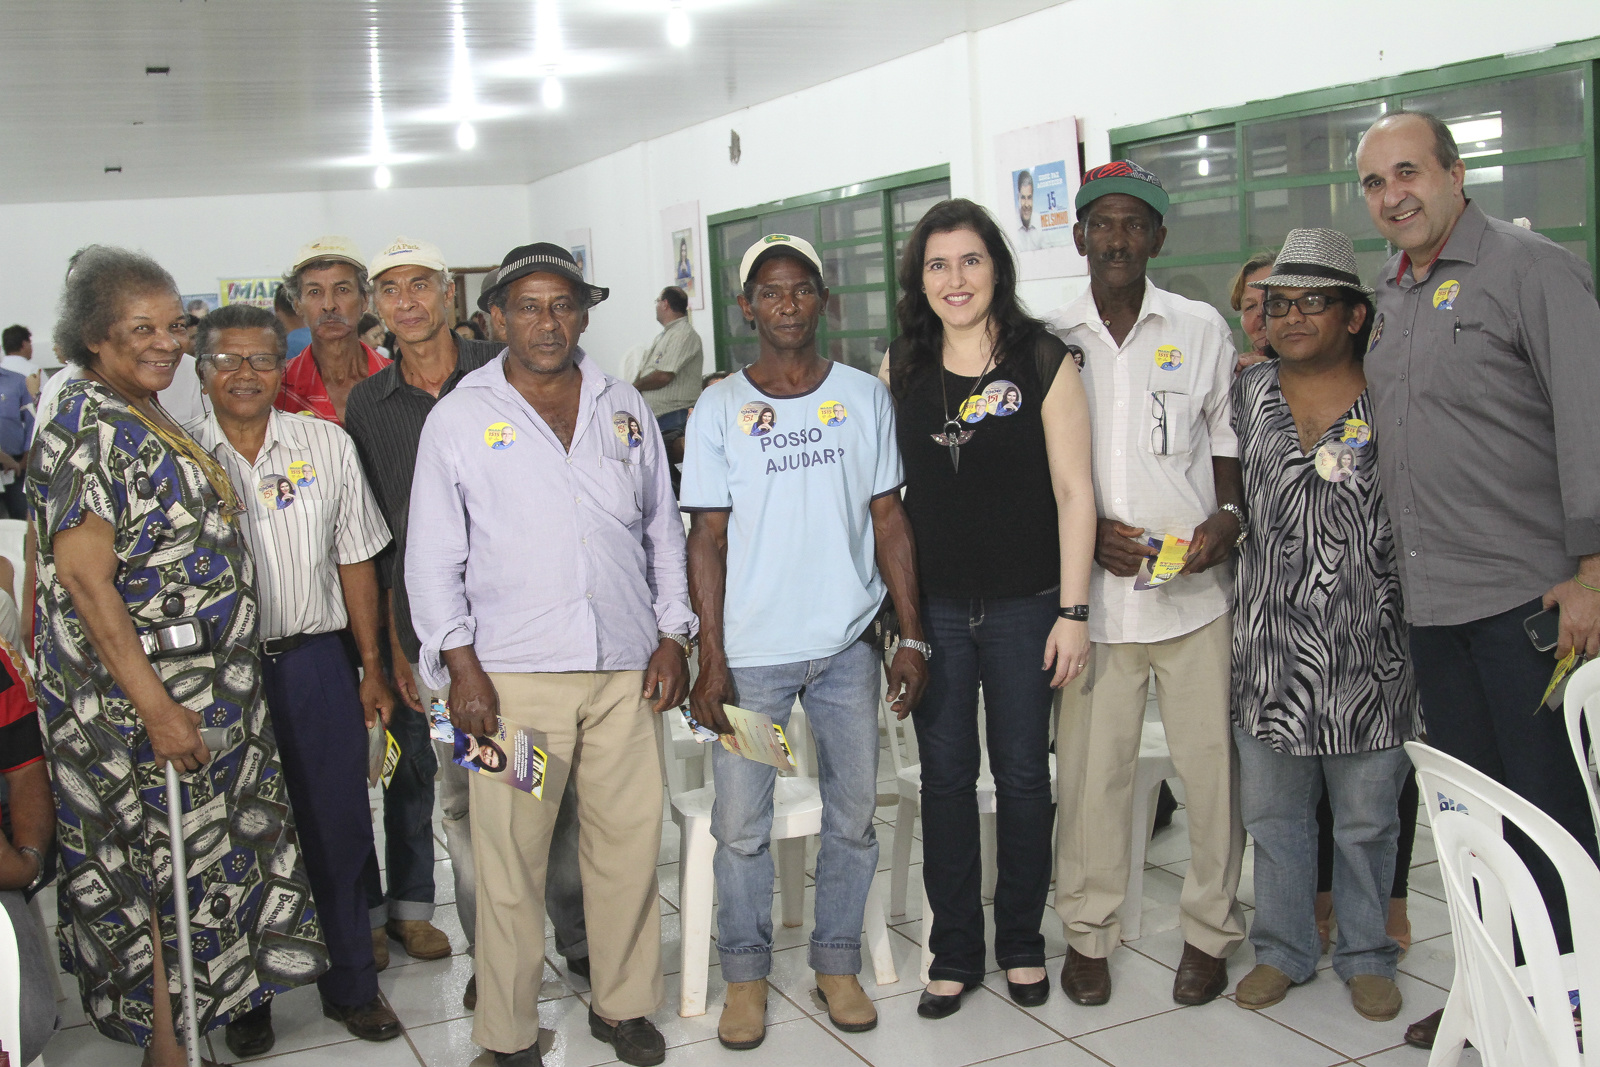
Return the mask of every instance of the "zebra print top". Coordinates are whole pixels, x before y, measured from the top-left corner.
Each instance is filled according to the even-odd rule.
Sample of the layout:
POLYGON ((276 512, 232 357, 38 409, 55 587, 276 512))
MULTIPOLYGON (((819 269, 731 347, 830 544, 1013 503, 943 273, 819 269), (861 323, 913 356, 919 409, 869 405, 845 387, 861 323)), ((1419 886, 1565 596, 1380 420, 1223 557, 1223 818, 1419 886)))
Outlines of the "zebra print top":
POLYGON ((1390 748, 1418 736, 1421 708, 1411 666, 1393 538, 1378 481, 1377 438, 1368 394, 1364 390, 1343 418, 1330 427, 1309 454, 1302 452, 1291 412, 1279 388, 1277 362, 1248 367, 1235 381, 1232 392, 1234 428, 1238 436, 1250 535, 1238 556, 1232 661, 1231 715, 1235 724, 1285 755, 1343 755, 1390 748))

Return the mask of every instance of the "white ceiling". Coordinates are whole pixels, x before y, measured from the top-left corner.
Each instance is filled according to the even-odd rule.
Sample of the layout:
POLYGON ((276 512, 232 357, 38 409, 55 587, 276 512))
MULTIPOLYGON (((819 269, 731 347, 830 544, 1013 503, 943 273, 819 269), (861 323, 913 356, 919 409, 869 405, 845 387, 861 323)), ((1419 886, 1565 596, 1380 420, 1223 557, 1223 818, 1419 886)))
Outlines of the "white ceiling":
POLYGON ((650 138, 930 46, 954 34, 984 28, 1060 2, 1056 0, 683 0, 693 28, 688 47, 670 47, 665 33, 671 0, 0 0, 0 203, 370 188, 375 170, 370 41, 378 41, 382 109, 395 187, 525 183, 650 138), (452 106, 453 26, 458 10, 463 18, 477 120, 477 148, 458 150, 452 106), (565 105, 551 112, 538 102, 543 68, 536 63, 536 4, 557 6, 561 47, 555 66, 565 91, 565 105), (146 66, 170 66, 169 75, 146 74, 146 66))

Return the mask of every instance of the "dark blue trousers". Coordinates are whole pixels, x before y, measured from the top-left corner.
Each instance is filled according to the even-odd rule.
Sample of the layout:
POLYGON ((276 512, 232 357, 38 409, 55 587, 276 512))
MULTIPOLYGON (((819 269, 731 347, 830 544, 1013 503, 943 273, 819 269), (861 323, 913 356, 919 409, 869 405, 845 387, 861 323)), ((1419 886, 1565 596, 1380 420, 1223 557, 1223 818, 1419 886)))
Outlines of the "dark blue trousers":
POLYGON ((369 862, 376 867, 375 845, 367 791, 367 738, 356 674, 338 634, 323 634, 279 657, 262 656, 264 689, 276 736, 305 865, 333 966, 318 979, 319 991, 332 1003, 343 1006, 360 1006, 379 994, 362 873, 369 862))
MULTIPOLYGON (((1539 707, 1556 663, 1552 653, 1535 651, 1523 628, 1523 619, 1542 611, 1540 600, 1535 600, 1499 615, 1450 626, 1412 627, 1411 648, 1429 743, 1518 793, 1562 825, 1592 856, 1596 856, 1595 828, 1561 713, 1539 707)), ((1508 823, 1504 837, 1521 855, 1543 894, 1561 951, 1571 951, 1571 938, 1567 904, 1559 876, 1542 851, 1508 823)))

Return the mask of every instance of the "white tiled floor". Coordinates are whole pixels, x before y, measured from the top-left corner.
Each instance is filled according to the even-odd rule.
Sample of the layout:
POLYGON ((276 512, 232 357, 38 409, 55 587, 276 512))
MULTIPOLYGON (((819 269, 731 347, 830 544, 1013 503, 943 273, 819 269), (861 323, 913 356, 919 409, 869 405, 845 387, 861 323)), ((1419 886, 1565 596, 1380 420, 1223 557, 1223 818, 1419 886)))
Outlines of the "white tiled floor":
MULTIPOLYGON (((686 1019, 676 1016, 679 947, 677 833, 670 821, 664 823, 659 867, 667 1002, 654 1018, 669 1046, 667 1065, 739 1064, 745 1067, 822 1067, 869 1064, 879 1067, 961 1067, 976 1063, 1023 1067, 1206 1065, 1308 1067, 1354 1064, 1422 1067, 1428 1054, 1402 1045, 1405 1026, 1443 1005, 1454 964, 1446 911, 1426 820, 1417 830, 1409 908, 1416 940, 1400 968, 1405 1007, 1393 1023, 1368 1023, 1352 1012, 1346 991, 1327 968, 1274 1009, 1248 1013, 1225 998, 1200 1008, 1180 1008, 1170 999, 1174 968, 1183 948, 1176 906, 1190 852, 1181 808, 1171 828, 1160 832, 1149 848, 1142 936, 1112 956, 1113 997, 1106 1007, 1086 1008, 1071 1004, 1054 984, 1050 1000, 1038 1009, 1019 1009, 1006 998, 1004 975, 995 969, 955 1016, 935 1023, 916 1016, 920 915, 916 891, 921 866, 913 866, 909 915, 890 917, 898 984, 875 987, 869 966, 862 982, 880 1009, 880 1026, 866 1034, 846 1034, 833 1029, 815 998, 806 953, 810 924, 786 931, 778 921, 766 1042, 755 1052, 729 1053, 714 1038, 723 988, 718 967, 710 968, 707 1015, 686 1019)), ((448 932, 457 954, 441 961, 415 962, 391 941, 392 961, 379 986, 405 1027, 401 1039, 382 1044, 361 1043, 321 1015, 314 987, 278 997, 274 1012, 277 1046, 260 1063, 274 1067, 492 1064, 493 1059, 471 1041, 471 1019, 459 1000, 471 968, 453 901, 453 881, 441 834, 437 834, 437 924, 448 932)), ((550 941, 540 1012, 547 1065, 581 1067, 614 1063, 610 1047, 591 1038, 586 1022, 588 984, 567 974, 550 941)), ((74 982, 67 976, 62 1014, 69 1025, 44 1053, 50 1067, 115 1067, 139 1063, 139 1051, 102 1038, 83 1023, 74 982)), ((1044 923, 1051 980, 1056 981, 1066 947, 1054 912, 1047 908, 1044 923)), ((894 809, 892 801, 879 809, 880 878, 887 887, 894 809)), ((1234 982, 1246 974, 1254 959, 1247 941, 1229 964, 1234 982)), ((1247 851, 1241 900, 1251 902, 1251 853, 1247 851)), ((218 1032, 211 1050, 221 1061, 230 1059, 218 1032)), ((886 773, 879 793, 894 793, 892 775, 886 773)), ((45 901, 47 918, 55 915, 52 897, 45 901)), ((1464 1063, 1479 1062, 1469 1049, 1464 1063)), ((912 859, 920 865, 920 840, 912 859)))

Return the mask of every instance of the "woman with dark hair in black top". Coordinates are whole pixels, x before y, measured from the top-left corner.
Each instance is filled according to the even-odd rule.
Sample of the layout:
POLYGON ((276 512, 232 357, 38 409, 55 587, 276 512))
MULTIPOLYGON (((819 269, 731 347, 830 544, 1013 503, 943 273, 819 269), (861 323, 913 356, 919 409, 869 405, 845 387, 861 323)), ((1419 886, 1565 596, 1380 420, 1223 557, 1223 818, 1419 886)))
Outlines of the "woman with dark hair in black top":
POLYGON ((943 1018, 959 1009, 961 994, 980 983, 985 969, 984 920, 980 895, 978 692, 982 685, 989 756, 997 794, 998 879, 995 891, 996 958, 1019 1005, 1043 1004, 1049 993, 1040 926, 1051 874, 1054 812, 1048 756, 1052 691, 1082 673, 1090 653, 1086 606, 1096 524, 1086 395, 1064 345, 1026 312, 1016 296, 1016 266, 1003 236, 983 207, 959 198, 933 206, 913 231, 899 269, 901 332, 880 370, 894 397, 906 485, 904 504, 914 530, 928 639, 932 648, 928 691, 913 714, 920 748, 925 888, 932 913, 930 982, 917 1009, 925 1018, 943 1018))

